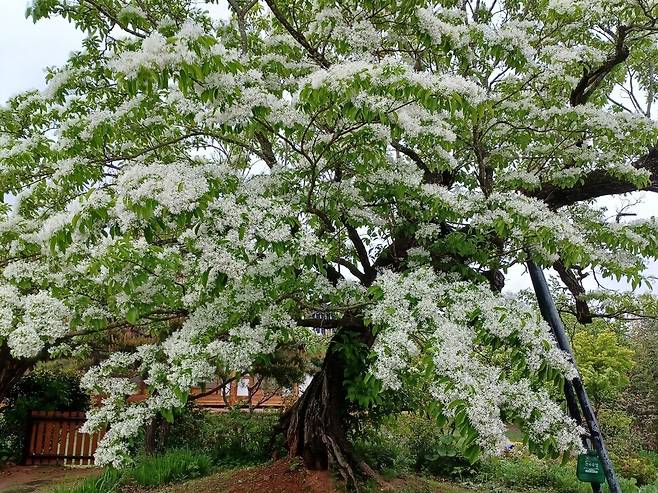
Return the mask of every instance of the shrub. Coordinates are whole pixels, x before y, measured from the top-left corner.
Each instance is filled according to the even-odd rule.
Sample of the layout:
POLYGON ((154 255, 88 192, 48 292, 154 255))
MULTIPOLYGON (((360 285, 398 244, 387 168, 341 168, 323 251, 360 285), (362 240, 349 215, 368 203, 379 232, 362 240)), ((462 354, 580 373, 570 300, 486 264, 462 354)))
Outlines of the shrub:
POLYGON ((474 467, 461 455, 458 440, 449 430, 439 425, 434 419, 418 414, 402 414, 384 418, 378 423, 362 427, 354 432, 352 438, 356 452, 372 466, 381 470, 399 473, 418 472, 426 472, 437 475, 460 476, 469 475, 474 472, 474 467))
POLYGON ((410 449, 414 454, 414 463, 416 471, 422 471, 436 475, 464 477, 475 473, 475 467, 462 455, 458 437, 451 433, 450 430, 438 425, 434 419, 416 414, 409 414, 404 417, 405 426, 407 427, 409 436, 408 445, 410 449))
POLYGON ((393 418, 388 418, 379 426, 365 426, 354 435, 352 439, 356 453, 375 469, 393 474, 403 473, 413 471, 415 464, 415 458, 409 446, 408 441, 397 420, 393 418))
POLYGON ((11 390, 0 411, 0 461, 20 459, 24 446, 25 428, 30 411, 36 410, 47 411, 57 410, 72 411, 81 411, 86 410, 89 404, 88 395, 79 387, 80 375, 78 371, 41 367, 22 377, 11 390))
MULTIPOLYGON (((279 416, 278 412, 264 412, 250 413, 234 410, 226 412, 216 413, 194 408, 188 408, 182 415, 178 416, 171 429, 167 442, 167 447, 186 447, 192 449, 208 451, 215 464, 224 466, 253 464, 269 460, 273 454, 271 441, 279 416)), ((280 448, 282 443, 277 443, 274 448, 280 448)))
POLYGON ((477 479, 481 482, 488 483, 493 483, 513 488, 555 488, 559 485, 558 491, 566 493, 579 493, 578 481, 575 476, 575 467, 569 471, 571 479, 558 467, 541 461, 530 455, 517 455, 509 458, 491 458, 482 462, 479 474, 477 479))
POLYGON ((638 485, 644 485, 649 484, 656 480, 658 475, 658 471, 651 458, 638 455, 634 455, 617 461, 618 471, 621 475, 627 478, 635 478, 638 485))
MULTIPOLYGON (((591 493, 591 488, 589 484, 578 481, 575 470, 575 462, 571 461, 564 466, 551 461, 541 460, 526 454, 516 454, 512 456, 492 458, 483 461, 479 472, 476 478, 476 482, 510 488, 516 491, 532 491, 568 493, 591 493)), ((640 486, 638 481, 634 478, 619 477, 621 488, 624 493, 658 493, 658 483, 647 484, 640 486)), ((604 493, 609 493, 608 489, 606 484, 602 489, 604 493)))
POLYGON ((658 470, 658 452, 642 450, 639 453, 640 456, 645 457, 651 461, 658 470))

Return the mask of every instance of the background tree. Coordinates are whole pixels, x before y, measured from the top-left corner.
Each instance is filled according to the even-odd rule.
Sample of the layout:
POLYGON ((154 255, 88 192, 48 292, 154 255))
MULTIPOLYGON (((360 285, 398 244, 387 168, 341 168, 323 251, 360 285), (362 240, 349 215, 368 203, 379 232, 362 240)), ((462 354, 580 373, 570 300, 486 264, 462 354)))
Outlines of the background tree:
POLYGON ((622 403, 625 410, 635 418, 634 427, 636 431, 635 436, 647 450, 658 450, 658 369, 656 363, 658 356, 658 332, 655 321, 637 325, 632 337, 635 363, 630 379, 630 386, 622 397, 622 403))
POLYGON ((655 394, 656 384, 654 359, 649 363, 655 345, 652 328, 655 324, 656 306, 656 297, 649 294, 637 295, 600 290, 586 295, 593 321, 584 326, 576 320, 577 310, 575 303, 564 296, 558 297, 564 319, 570 333, 576 358, 589 395, 594 402, 598 419, 613 458, 622 476, 635 477, 640 484, 650 483, 656 478, 658 471, 646 451, 655 451, 656 419, 655 394))
POLYGON ((542 266, 554 266, 577 302, 579 321, 593 318, 581 280, 589 271, 642 284, 645 259, 658 256, 656 221, 616 222, 591 201, 599 197, 642 189, 658 191, 658 130, 650 118, 655 84, 651 60, 656 57, 656 5, 643 0, 459 2, 394 1, 232 2, 232 22, 213 21, 196 3, 184 0, 36 0, 27 12, 35 19, 60 14, 90 34, 63 68, 51 71, 47 90, 16 95, 0 112, 0 183, 6 198, 2 208, 0 246, 4 267, 0 289, 0 332, 8 376, 22 372, 21 365, 115 329, 158 335, 158 341, 111 355, 83 379, 89 390, 106 396, 102 406, 89 413, 88 429, 111 424, 97 452, 97 462, 121 465, 128 459, 128 443, 147 422, 182 405, 189 388, 220 373, 248 372, 289 342, 305 343, 318 311, 331 314, 320 325, 336 329, 321 367, 304 394, 280 423, 290 454, 303 456, 309 468, 335 464, 345 479, 356 484, 356 473, 373 473, 353 454, 345 432, 351 419, 390 400, 408 384, 428 389, 424 407, 456 427, 466 458, 497 451, 504 441, 505 421, 519 422, 534 453, 552 456, 578 447, 580 431, 545 389, 574 374, 534 308, 501 293, 506 268, 530 258, 542 266), (149 397, 140 403, 127 404, 137 373, 148 383, 149 397))
POLYGON ((593 401, 596 412, 605 401, 612 401, 619 396, 628 384, 633 362, 634 351, 627 346, 614 331, 604 329, 600 330, 593 329, 583 330, 576 333, 573 339, 573 346, 578 366, 589 395, 593 401))

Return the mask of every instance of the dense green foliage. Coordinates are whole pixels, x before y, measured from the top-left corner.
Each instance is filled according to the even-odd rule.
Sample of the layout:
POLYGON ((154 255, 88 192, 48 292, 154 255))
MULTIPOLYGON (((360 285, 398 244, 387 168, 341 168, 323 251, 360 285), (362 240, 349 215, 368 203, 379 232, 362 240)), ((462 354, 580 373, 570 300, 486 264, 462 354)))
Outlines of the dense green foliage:
POLYGON ((145 458, 130 469, 127 478, 143 486, 154 486, 206 475, 213 469, 212 457, 198 450, 180 449, 172 449, 159 456, 145 458))
MULTIPOLYGON (((533 457, 523 454, 516 454, 507 457, 490 459, 480 464, 478 474, 470 481, 491 486, 492 491, 501 491, 501 487, 509 488, 515 491, 527 493, 533 492, 588 493, 592 491, 589 484, 580 482, 576 478, 574 461, 564 465, 550 461, 540 461, 533 457)), ((621 477, 620 481, 623 493, 658 493, 658 483, 642 486, 638 486, 635 479, 628 479, 621 477)), ((608 488, 604 485, 603 492, 608 493, 608 488)))
POLYGON ((658 363, 658 323, 654 321, 636 325, 632 335, 632 345, 635 352, 634 360, 635 365, 631 373, 629 386, 621 397, 620 406, 630 415, 635 417, 633 428, 636 439, 642 447, 652 450, 658 450, 658 363))
POLYGON ((89 406, 89 397, 80 387, 80 373, 73 370, 56 369, 42 367, 26 375, 14 386, 0 411, 0 461, 20 459, 23 449, 29 414, 32 410, 49 411, 57 410, 64 411, 83 411, 89 406))
MULTIPOLYGON (((585 325, 578 323, 575 316, 569 315, 569 306, 563 308, 563 317, 571 337, 576 358, 590 398, 594 405, 605 439, 618 473, 625 477, 634 477, 639 485, 652 484, 658 477, 658 471, 648 451, 657 450, 656 434, 658 430, 657 398, 658 394, 658 371, 655 358, 658 354, 658 333, 653 319, 658 313, 658 306, 655 297, 650 295, 634 296, 611 293, 599 293, 588 301, 599 314, 610 314, 610 317, 600 317, 585 325)), ((564 304, 564 299, 558 299, 559 304, 564 304)))
POLYGON ((599 330, 595 329, 591 330, 581 330, 576 333, 573 339, 573 344, 580 372, 587 386, 588 393, 594 404, 595 409, 599 409, 604 401, 614 399, 628 385, 630 372, 633 366, 633 352, 623 340, 614 332, 608 329, 599 330))
POLYGON ((202 450, 210 455, 215 464, 224 466, 254 464, 264 462, 270 459, 275 451, 273 447, 282 445, 272 442, 274 428, 278 420, 279 414, 271 412, 248 413, 235 410, 225 413, 214 413, 198 409, 191 409, 177 418, 168 436, 167 443, 168 447, 185 447, 196 450, 202 450))
POLYGON ((369 464, 389 475, 416 473, 428 473, 438 475, 461 477, 465 474, 474 472, 472 465, 460 452, 459 433, 453 433, 445 426, 439 426, 434 418, 413 414, 401 414, 383 419, 379 426, 366 425, 353 433, 353 440, 357 451, 369 464))
MULTIPOLYGON (((532 456, 518 444, 508 453, 503 456, 484 459, 471 463, 461 455, 455 439, 446 428, 438 427, 433 419, 411 414, 405 414, 383 420, 378 426, 366 426, 353 436, 355 446, 360 454, 373 466, 388 476, 419 474, 453 478, 487 487, 496 492, 506 488, 524 493, 553 491, 561 493, 589 493, 591 489, 589 484, 578 482, 575 471, 575 460, 569 460, 566 464, 547 459, 540 460, 532 456)), ((623 493, 658 493, 658 481, 655 474, 658 455, 647 452, 640 453, 635 450, 625 452, 621 447, 622 438, 612 437, 611 443, 618 452, 615 456, 615 462, 621 477, 623 493)), ((613 422, 610 416, 606 422, 613 422)))

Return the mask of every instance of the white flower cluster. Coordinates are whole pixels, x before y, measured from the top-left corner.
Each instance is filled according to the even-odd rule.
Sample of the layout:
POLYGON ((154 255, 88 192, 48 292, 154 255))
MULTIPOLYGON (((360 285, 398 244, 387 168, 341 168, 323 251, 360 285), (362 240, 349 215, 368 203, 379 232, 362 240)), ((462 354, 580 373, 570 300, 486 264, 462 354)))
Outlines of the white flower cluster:
POLYGON ((129 78, 135 78, 141 68, 161 69, 181 63, 194 63, 197 58, 195 53, 189 47, 189 43, 204 34, 203 28, 191 20, 186 20, 173 43, 169 43, 166 37, 158 31, 154 31, 143 40, 138 50, 134 51, 125 51, 114 58, 109 62, 109 66, 112 70, 125 75, 129 78))
POLYGON ((5 338, 13 356, 17 358, 29 358, 37 356, 48 344, 55 343, 69 332, 69 323, 71 316, 69 310, 62 301, 52 297, 48 292, 42 291, 33 294, 23 295, 12 285, 5 284, 0 287, 0 337, 5 338))
POLYGON ((546 324, 538 318, 538 314, 518 300, 494 294, 488 288, 438 276, 426 267, 404 275, 383 271, 376 283, 384 295, 366 312, 379 333, 373 349, 377 358, 371 371, 387 388, 396 389, 402 386, 405 372, 412 371, 420 353, 431 340, 434 380, 431 393, 443 405, 444 415, 454 416, 459 407, 455 403, 465 401, 468 421, 478 434, 478 444, 490 453, 497 453, 505 439, 506 429, 501 412, 512 413, 524 422, 531 435, 539 441, 554 435, 561 451, 580 447, 580 430, 541 387, 531 384, 527 378, 520 379, 508 370, 511 362, 516 368, 526 368, 530 375, 536 374, 542 365, 555 369, 567 378, 575 377, 575 370, 567 355, 558 349, 546 324), (498 349, 495 353, 513 358, 512 362, 490 353, 485 340, 494 336, 507 350, 498 349))
MULTIPOLYGON (((203 165, 193 165, 180 163, 143 165, 137 164, 125 168, 116 183, 117 192, 120 196, 134 204, 142 204, 147 200, 155 200, 160 208, 172 214, 176 214, 194 209, 198 201, 209 189, 209 179, 215 171, 203 165)), ((137 220, 136 214, 126 206, 124 200, 117 202, 115 209, 115 213, 120 222, 126 227, 137 220)), ((155 215, 161 215, 163 210, 154 210, 155 215)))

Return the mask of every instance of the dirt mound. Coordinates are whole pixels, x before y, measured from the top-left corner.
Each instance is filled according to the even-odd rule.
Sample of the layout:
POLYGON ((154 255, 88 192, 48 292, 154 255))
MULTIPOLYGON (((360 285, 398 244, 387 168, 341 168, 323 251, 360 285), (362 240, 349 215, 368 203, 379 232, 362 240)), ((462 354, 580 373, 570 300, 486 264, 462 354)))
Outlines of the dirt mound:
MULTIPOLYGON (((339 493, 343 490, 334 487, 334 481, 329 471, 308 471, 296 460, 285 459, 272 463, 253 467, 223 471, 210 476, 169 486, 162 489, 152 490, 137 489, 133 490, 122 490, 122 493, 339 493)), ((405 478, 396 478, 377 486, 372 485, 365 491, 375 491, 386 493, 414 492, 419 493, 475 493, 477 492, 452 483, 412 476, 405 478)))
POLYGON ((163 490, 162 493, 336 493, 340 491, 334 488, 331 476, 328 471, 307 471, 299 461, 286 459, 259 466, 222 472, 214 475, 185 483, 170 486, 163 490))
POLYGON ((236 471, 231 480, 225 487, 225 493, 258 493, 262 492, 273 493, 334 493, 338 491, 332 485, 332 479, 328 471, 310 471, 305 469, 301 463, 291 460, 280 460, 270 464, 259 467, 236 471))

